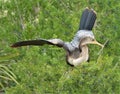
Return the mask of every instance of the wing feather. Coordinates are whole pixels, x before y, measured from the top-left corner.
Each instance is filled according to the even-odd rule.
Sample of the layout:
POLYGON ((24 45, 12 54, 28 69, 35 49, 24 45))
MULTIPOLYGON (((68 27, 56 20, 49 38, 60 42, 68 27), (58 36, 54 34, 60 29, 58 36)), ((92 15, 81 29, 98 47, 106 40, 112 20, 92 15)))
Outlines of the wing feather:
POLYGON ((37 40, 33 40, 23 41, 17 42, 11 45, 13 46, 10 47, 18 47, 31 45, 38 46, 42 46, 46 44, 51 45, 55 45, 59 47, 63 47, 64 43, 62 40, 58 39, 52 39, 48 40, 44 39, 41 39, 37 40))

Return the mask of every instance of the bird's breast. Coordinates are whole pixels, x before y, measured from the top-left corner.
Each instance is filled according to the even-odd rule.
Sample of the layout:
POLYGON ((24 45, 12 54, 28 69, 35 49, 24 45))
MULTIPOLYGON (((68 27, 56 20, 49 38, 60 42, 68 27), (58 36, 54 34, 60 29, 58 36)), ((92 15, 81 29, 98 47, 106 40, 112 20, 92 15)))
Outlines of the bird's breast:
POLYGON ((86 62, 87 61, 89 57, 88 52, 88 48, 89 47, 85 46, 81 48, 83 49, 81 51, 78 49, 77 49, 72 52, 67 54, 67 62, 71 65, 76 66, 82 63, 82 62, 86 62))
POLYGON ((88 60, 88 56, 84 57, 81 56, 77 58, 69 57, 68 56, 68 61, 69 65, 77 66, 83 62, 86 62, 88 60))

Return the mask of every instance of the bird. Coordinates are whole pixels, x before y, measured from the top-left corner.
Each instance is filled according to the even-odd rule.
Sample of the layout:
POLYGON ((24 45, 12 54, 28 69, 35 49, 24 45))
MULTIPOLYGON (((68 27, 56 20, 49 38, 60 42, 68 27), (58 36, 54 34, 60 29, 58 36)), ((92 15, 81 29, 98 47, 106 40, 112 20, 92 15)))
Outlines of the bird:
POLYGON ((38 46, 42 46, 46 44, 51 45, 52 45, 62 48, 66 51, 66 60, 67 64, 73 67, 80 65, 83 62, 87 62, 89 58, 89 55, 88 44, 95 44, 100 46, 103 47, 103 45, 96 40, 94 35, 92 31, 94 25, 97 17, 96 18, 96 13, 93 9, 87 8, 86 7, 83 11, 81 16, 79 28, 72 40, 73 41, 67 42, 66 42, 60 39, 54 38, 56 39, 45 39, 41 38, 37 40, 30 40, 17 42, 12 44, 11 47, 15 48, 18 47, 31 45, 38 46))

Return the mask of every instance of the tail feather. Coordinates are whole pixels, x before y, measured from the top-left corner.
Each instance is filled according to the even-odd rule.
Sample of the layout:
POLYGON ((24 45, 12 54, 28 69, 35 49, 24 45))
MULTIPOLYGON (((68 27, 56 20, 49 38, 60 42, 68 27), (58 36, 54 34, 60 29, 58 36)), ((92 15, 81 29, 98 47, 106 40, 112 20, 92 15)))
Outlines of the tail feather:
POLYGON ((81 29, 82 31, 85 27, 85 22, 86 24, 85 20, 87 19, 89 10, 88 8, 83 11, 80 23, 80 26, 79 31, 81 29))
POLYGON ((93 11, 95 10, 89 9, 88 8, 84 10, 81 18, 79 30, 92 30, 93 27, 96 19, 96 13, 93 11))

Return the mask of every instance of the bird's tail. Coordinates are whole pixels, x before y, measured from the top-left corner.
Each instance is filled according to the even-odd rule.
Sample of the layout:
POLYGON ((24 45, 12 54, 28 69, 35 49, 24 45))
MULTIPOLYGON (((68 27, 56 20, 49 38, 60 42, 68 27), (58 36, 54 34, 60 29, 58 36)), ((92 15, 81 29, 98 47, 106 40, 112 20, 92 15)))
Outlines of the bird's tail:
POLYGON ((96 14, 94 10, 92 9, 90 9, 86 8, 83 12, 81 18, 79 30, 92 30, 93 27, 96 19, 96 14))

